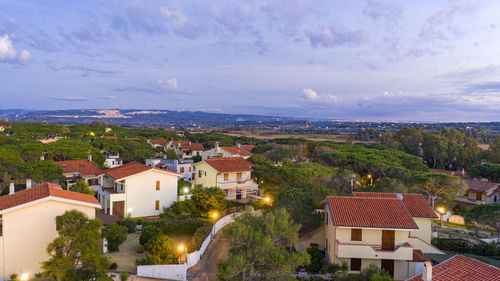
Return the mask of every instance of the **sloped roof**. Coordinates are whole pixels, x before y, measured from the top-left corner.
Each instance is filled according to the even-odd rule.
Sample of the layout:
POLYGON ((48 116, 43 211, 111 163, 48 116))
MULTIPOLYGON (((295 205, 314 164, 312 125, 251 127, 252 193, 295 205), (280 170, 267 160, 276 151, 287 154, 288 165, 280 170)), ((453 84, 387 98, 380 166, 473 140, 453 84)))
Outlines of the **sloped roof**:
POLYGON ((113 140, 119 139, 119 137, 115 136, 104 136, 101 138, 113 140))
POLYGON ((329 206, 330 212, 333 225, 338 226, 352 227, 369 228, 407 229, 418 229, 418 227, 412 218, 409 212, 404 205, 401 200, 394 198, 372 197, 329 196, 328 195, 327 200, 329 206))
POLYGON ((253 145, 240 145, 241 147, 242 148, 246 150, 250 151, 257 146, 253 145))
POLYGON ((59 164, 63 169, 63 173, 79 173, 84 176, 93 175, 100 175, 104 173, 99 167, 92 162, 88 160, 70 160, 66 161, 55 161, 55 163, 59 164))
MULTIPOLYGON (((460 280, 475 281, 500 281, 500 268, 482 262, 462 255, 456 255, 451 258, 439 264, 432 267, 432 281, 456 281, 460 280)), ((407 280, 412 281, 422 281, 422 274, 419 274, 407 280)))
POLYGON ((183 151, 203 151, 204 149, 203 145, 199 143, 193 143, 189 141, 175 141, 173 142, 174 146, 178 146, 180 144, 181 147, 183 151))
MULTIPOLYGON (((413 194, 406 193, 402 194, 403 198, 403 203, 410 213, 412 217, 431 218, 436 218, 438 217, 431 207, 429 205, 425 199, 421 194, 413 194)), ((368 192, 354 192, 354 196, 359 197, 376 197, 393 198, 397 198, 397 193, 368 192)))
POLYGON ((499 183, 482 181, 474 180, 465 180, 465 181, 467 184, 469 190, 477 191, 482 192, 486 192, 490 189, 497 186, 498 184, 499 183))
POLYGON ((413 257, 412 261, 417 262, 421 262, 430 261, 430 258, 425 255, 420 249, 414 249, 413 252, 413 257))
POLYGON ((235 155, 249 156, 249 157, 253 155, 251 152, 247 151, 247 150, 232 146, 227 146, 225 147, 221 147, 221 149, 223 149, 232 154, 235 155))
POLYGON ((0 213, 5 210, 25 204, 30 202, 49 197, 55 197, 74 201, 89 204, 94 204, 96 208, 100 208, 100 204, 94 196, 66 190, 63 190, 60 185, 55 184, 51 183, 45 183, 36 186, 32 188, 19 191, 11 195, 0 196, 0 213))
POLYGON ((167 143, 167 141, 165 140, 151 140, 153 139, 149 140, 149 141, 151 144, 160 145, 166 145, 167 143))
POLYGON ((205 162, 214 168, 219 172, 233 172, 248 171, 252 171, 252 163, 240 157, 221 157, 219 158, 213 158, 205 160, 205 162))
POLYGON ((104 172, 116 180, 128 177, 145 171, 154 169, 155 170, 163 172, 167 172, 174 175, 179 175, 177 173, 157 168, 148 166, 144 164, 136 162, 131 162, 126 164, 105 170, 104 172))

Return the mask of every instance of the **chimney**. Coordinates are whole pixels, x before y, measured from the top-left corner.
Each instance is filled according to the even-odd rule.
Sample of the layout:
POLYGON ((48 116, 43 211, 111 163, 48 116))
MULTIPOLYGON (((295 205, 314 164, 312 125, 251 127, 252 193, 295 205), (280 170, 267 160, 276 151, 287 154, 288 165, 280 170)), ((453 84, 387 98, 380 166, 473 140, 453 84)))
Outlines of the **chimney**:
POLYGON ((41 155, 40 158, 41 161, 45 160, 45 159, 44 155, 41 155))
POLYGON ((465 171, 463 167, 462 170, 462 175, 465 175, 465 171))
POLYGON ((237 148, 241 148, 241 144, 239 143, 236 144, 237 148))
POLYGON ((215 147, 216 153, 219 153, 220 151, 219 147, 219 143, 217 140, 215 143, 215 147))
POLYGON ((11 195, 15 193, 15 188, 14 183, 10 183, 9 190, 9 195, 11 195))
POLYGON ((398 194, 400 193, 396 194, 396 198, 402 201, 403 199, 403 198, 402 194, 398 194))
POLYGON ((427 261, 424 263, 422 275, 422 280, 425 281, 431 281, 432 279, 432 265, 430 261, 427 261))
POLYGON ((27 180, 26 178, 26 189, 28 189, 32 187, 32 180, 28 178, 27 180))
POLYGON ((88 161, 92 162, 92 155, 89 151, 88 156, 88 161))

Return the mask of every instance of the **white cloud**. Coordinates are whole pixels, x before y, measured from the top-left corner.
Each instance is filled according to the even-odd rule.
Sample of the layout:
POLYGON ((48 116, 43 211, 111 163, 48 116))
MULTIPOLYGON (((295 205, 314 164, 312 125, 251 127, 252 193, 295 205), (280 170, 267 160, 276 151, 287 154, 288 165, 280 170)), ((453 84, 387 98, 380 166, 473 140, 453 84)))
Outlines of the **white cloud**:
POLYGON ((168 7, 162 7, 160 10, 163 15, 171 22, 174 27, 181 27, 185 25, 186 25, 187 20, 187 16, 182 13, 181 11, 173 9, 169 9, 168 7))
POLYGON ((302 91, 303 96, 306 100, 315 102, 326 103, 336 103, 340 101, 340 100, 337 96, 330 94, 322 93, 324 94, 319 94, 314 90, 310 88, 304 88, 302 91))
POLYGON ((161 90, 168 92, 180 92, 184 90, 178 85, 178 82, 176 78, 172 78, 172 79, 165 80, 161 79, 158 80, 158 85, 161 90))
POLYGON ((29 51, 25 50, 22 50, 18 56, 18 54, 16 50, 14 48, 11 41, 10 40, 8 35, 3 35, 5 36, 0 36, 0 62, 10 62, 19 63, 23 64, 30 60, 32 57, 29 51))

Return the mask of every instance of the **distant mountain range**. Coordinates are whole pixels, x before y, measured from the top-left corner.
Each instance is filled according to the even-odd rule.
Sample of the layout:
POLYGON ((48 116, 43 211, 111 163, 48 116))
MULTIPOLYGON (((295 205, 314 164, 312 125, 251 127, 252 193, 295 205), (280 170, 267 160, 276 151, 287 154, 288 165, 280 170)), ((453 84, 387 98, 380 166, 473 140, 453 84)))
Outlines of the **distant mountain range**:
POLYGON ((192 127, 197 128, 220 127, 230 127, 238 123, 273 122, 292 121, 297 121, 297 119, 285 117, 241 114, 230 114, 212 113, 197 111, 193 112, 189 111, 155 110, 131 109, 91 109, 69 110, 35 110, 13 109, 8 109, 4 110, 0 110, 0 119, 13 122, 37 122, 48 123, 52 122, 64 124, 91 123, 89 122, 97 121, 126 126, 177 127, 192 127))

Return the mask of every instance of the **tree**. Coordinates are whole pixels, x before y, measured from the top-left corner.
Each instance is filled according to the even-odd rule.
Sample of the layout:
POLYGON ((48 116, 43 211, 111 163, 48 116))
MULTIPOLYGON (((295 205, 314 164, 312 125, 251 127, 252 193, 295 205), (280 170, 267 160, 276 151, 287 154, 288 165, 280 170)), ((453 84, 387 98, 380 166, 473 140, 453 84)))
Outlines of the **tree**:
POLYGON ((109 280, 106 274, 106 272, 110 265, 110 261, 108 257, 103 254, 101 248, 101 236, 99 230, 101 226, 101 222, 96 219, 89 219, 82 213, 73 209, 56 218, 56 223, 58 226, 58 237, 48 245, 47 250, 49 257, 48 261, 43 262, 42 267, 44 271, 43 275, 53 280, 61 281, 82 280, 109 280))
POLYGON ((85 181, 86 180, 78 180, 75 184, 69 187, 69 190, 76 192, 77 192, 90 195, 94 195, 96 193, 91 189, 90 189, 88 185, 85 181))
POLYGON ((172 262, 174 251, 174 243, 172 239, 168 237, 168 235, 162 233, 157 235, 152 239, 145 245, 146 254, 146 258, 147 264, 152 264, 156 265, 167 264, 172 262))
POLYGON ((310 264, 309 257, 306 252, 298 253, 290 251, 287 249, 296 245, 298 241, 298 232, 300 225, 294 223, 290 216, 285 209, 281 208, 261 215, 254 215, 247 212, 236 218, 234 223, 224 230, 224 235, 229 239, 231 246, 230 252, 228 260, 218 263, 218 280, 294 280, 290 275, 297 266, 310 264))
POLYGON ((127 236, 127 227, 116 223, 114 223, 104 227, 102 230, 102 235, 108 242, 108 249, 110 252, 119 251, 119 246, 126 240, 127 236))
POLYGON ((423 135, 422 149, 423 151, 423 157, 429 166, 435 168, 439 166, 441 168, 447 168, 443 166, 443 158, 446 157, 447 142, 445 138, 438 134, 430 132, 425 132, 423 135))
POLYGON ((166 151, 166 155, 167 159, 172 159, 177 160, 178 158, 177 154, 176 153, 173 149, 167 149, 166 151))
POLYGON ((404 127, 396 133, 395 139, 397 140, 400 146, 400 149, 408 153, 413 155, 420 156, 420 146, 423 140, 422 129, 418 128, 404 127))
POLYGON ((314 214, 316 208, 312 198, 305 190, 297 186, 291 185, 292 186, 284 185, 276 198, 276 206, 285 208, 288 211, 294 220, 302 225, 306 229, 313 230, 320 225, 321 219, 320 217, 314 214))
POLYGON ((479 224, 486 225, 494 229, 500 237, 500 203, 491 203, 489 204, 477 205, 468 210, 465 216, 465 221, 469 224, 475 222, 479 224))
POLYGON ((22 163, 18 168, 21 174, 28 178, 32 179, 36 181, 45 181, 60 180, 64 179, 63 172, 63 168, 59 165, 52 161, 46 160, 42 161, 38 159, 37 161, 33 161, 22 163))
POLYGON ((217 210, 221 211, 225 209, 227 200, 226 199, 226 195, 224 191, 218 187, 203 187, 202 185, 198 185, 193 188, 192 192, 192 196, 191 198, 201 212, 206 215, 213 210, 217 210))
POLYGON ((476 165, 472 166, 468 171, 467 169, 467 175, 468 175, 474 178, 485 178, 491 181, 495 182, 499 182, 500 180, 500 164, 484 163, 486 164, 476 165))
POLYGON ((436 198, 441 197, 449 203, 453 202, 454 198, 457 193, 462 193, 465 189, 465 185, 460 178, 443 174, 432 174, 428 176, 425 182, 417 186, 418 189, 427 195, 428 201, 434 210, 434 202, 436 198))
POLYGON ((500 136, 496 136, 490 144, 489 147, 487 156, 487 160, 493 163, 500 163, 500 136))

